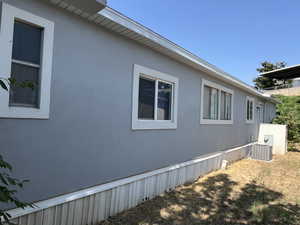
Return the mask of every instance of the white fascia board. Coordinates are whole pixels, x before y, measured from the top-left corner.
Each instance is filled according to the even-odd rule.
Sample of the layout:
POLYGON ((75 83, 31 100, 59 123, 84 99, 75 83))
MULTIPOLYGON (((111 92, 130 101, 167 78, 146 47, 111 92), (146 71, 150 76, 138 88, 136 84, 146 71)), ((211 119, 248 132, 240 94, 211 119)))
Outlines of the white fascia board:
POLYGON ((184 60, 194 64, 199 70, 207 72, 211 75, 215 77, 224 81, 225 82, 238 87, 254 95, 261 97, 266 98, 262 93, 256 90, 247 84, 240 80, 220 70, 216 67, 212 65, 172 42, 149 29, 138 23, 125 16, 114 10, 108 7, 99 12, 98 14, 126 28, 156 43, 174 53, 178 56, 182 57, 184 60))
MULTIPOLYGON (((239 88, 249 93, 262 98, 269 101, 274 101, 272 98, 266 97, 262 95, 262 93, 240 80, 219 69, 215 66, 209 63, 188 51, 174 43, 151 30, 127 17, 109 7, 106 7, 94 15, 85 15, 86 13, 81 12, 81 16, 91 21, 98 23, 98 19, 97 15, 113 22, 108 26, 106 25, 105 27, 114 31, 115 25, 119 25, 119 26, 128 30, 134 32, 139 36, 162 47, 159 52, 165 51, 168 56, 171 51, 174 58, 194 68, 205 72, 214 77, 239 88)), ((58 0, 48 0, 58 6, 63 8, 76 14, 76 10, 70 10, 71 5, 64 2, 66 1, 58 0)))

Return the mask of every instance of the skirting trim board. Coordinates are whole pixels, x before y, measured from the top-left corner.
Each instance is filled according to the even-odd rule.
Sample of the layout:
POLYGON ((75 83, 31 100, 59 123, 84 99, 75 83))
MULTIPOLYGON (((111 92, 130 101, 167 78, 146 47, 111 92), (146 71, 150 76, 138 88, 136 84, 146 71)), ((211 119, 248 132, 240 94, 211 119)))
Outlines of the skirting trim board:
POLYGON ((35 208, 14 209, 7 211, 12 217, 12 222, 22 225, 93 225, 113 215, 136 206, 140 203, 146 200, 151 199, 161 194, 166 191, 169 191, 180 185, 193 181, 202 176, 210 172, 221 168, 222 159, 233 162, 248 156, 254 143, 252 143, 225 151, 215 153, 207 156, 201 157, 182 163, 160 169, 93 187, 43 201, 35 203, 35 208))

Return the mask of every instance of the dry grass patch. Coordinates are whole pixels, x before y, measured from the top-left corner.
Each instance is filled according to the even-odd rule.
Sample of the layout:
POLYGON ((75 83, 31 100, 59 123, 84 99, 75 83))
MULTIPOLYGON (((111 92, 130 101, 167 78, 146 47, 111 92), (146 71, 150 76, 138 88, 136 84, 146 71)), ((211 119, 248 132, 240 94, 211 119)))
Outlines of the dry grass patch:
POLYGON ((214 172, 197 180, 196 182, 179 187, 175 190, 146 202, 132 209, 119 214, 104 221, 100 225, 160 225, 172 224, 185 225, 191 224, 238 225, 254 225, 258 224, 273 225, 300 225, 300 151, 290 152, 284 156, 276 156, 271 163, 251 160, 244 160, 234 163, 226 170, 222 170, 214 172))

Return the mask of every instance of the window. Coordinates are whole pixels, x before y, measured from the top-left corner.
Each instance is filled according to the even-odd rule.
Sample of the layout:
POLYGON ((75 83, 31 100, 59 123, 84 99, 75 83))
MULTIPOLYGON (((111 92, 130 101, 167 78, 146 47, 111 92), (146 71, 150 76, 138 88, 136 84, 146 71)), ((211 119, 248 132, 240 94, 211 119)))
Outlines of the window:
POLYGON ((205 124, 232 124, 233 122, 233 95, 233 91, 224 87, 209 81, 203 80, 202 84, 201 107, 201 114, 200 123, 205 124))
POLYGON ((203 110, 204 110, 203 118, 205 119, 218 120, 219 99, 219 90, 205 85, 204 88, 204 96, 203 100, 204 102, 204 106, 203 110))
POLYGON ((221 91, 221 120, 231 120, 231 114, 232 106, 231 108, 232 102, 232 94, 228 93, 224 91, 221 91))
POLYGON ((177 99, 178 83, 178 79, 172 76, 144 67, 138 65, 134 65, 133 95, 132 127, 132 129, 177 129, 177 99))
POLYGON ((19 83, 25 81, 29 81, 33 83, 35 87, 33 90, 29 88, 22 88, 15 86, 11 86, 8 93, 1 93, 0 98, 0 117, 13 118, 32 118, 45 119, 49 118, 50 96, 50 87, 52 68, 53 36, 54 34, 54 23, 20 9, 14 7, 4 2, 2 5, 1 25, 0 46, 0 74, 7 78, 13 78, 19 83))
POLYGON ((172 104, 172 94, 173 84, 148 78, 144 78, 143 76, 140 76, 139 81, 139 94, 138 119, 145 120, 153 120, 157 117, 157 120, 171 120, 172 104), (157 102, 157 109, 155 113, 155 102, 157 102), (157 88, 155 87, 157 82, 157 88), (156 96, 157 91, 157 98, 156 96))
POLYGON ((172 101, 172 96, 173 84, 168 83, 160 81, 158 83, 158 93, 157 102, 158 100, 157 107, 158 107, 157 112, 157 119, 160 120, 171 120, 172 101))
POLYGON ((14 26, 13 41, 12 54, 11 77, 18 81, 18 82, 29 81, 34 84, 35 88, 33 90, 29 88, 22 88, 14 86, 10 87, 10 94, 9 105, 18 107, 19 106, 39 108, 39 85, 40 57, 42 36, 43 28, 37 27, 23 23, 24 22, 15 21, 14 26))
POLYGON ((138 114, 138 118, 141 119, 145 119, 154 120, 155 102, 155 80, 148 79, 140 77, 139 83, 140 81, 139 88, 139 99, 138 114))
POLYGON ((246 122, 249 123, 253 123, 254 119, 254 98, 248 97, 246 99, 246 122))

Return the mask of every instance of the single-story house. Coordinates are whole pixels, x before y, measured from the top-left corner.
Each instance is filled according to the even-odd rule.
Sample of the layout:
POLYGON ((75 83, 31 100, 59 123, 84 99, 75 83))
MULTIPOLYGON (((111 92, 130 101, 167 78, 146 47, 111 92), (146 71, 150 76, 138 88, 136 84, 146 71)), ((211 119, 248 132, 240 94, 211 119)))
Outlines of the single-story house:
POLYGON ((13 165, 15 177, 31 180, 17 196, 22 200, 34 202, 39 208, 13 209, 9 211, 19 222, 33 220, 32 224, 53 224, 59 214, 61 218, 67 210, 69 222, 60 224, 71 224, 70 218, 74 218, 74 224, 92 224, 91 219, 95 222, 123 209, 130 207, 167 189, 186 181, 179 177, 188 177, 193 173, 198 177, 202 167, 190 167, 196 163, 203 163, 203 169, 209 171, 220 163, 215 160, 211 166, 207 160, 222 156, 225 151, 231 152, 249 146, 257 140, 260 123, 269 123, 275 115, 275 100, 196 56, 179 46, 131 19, 106 6, 106 0, 0 0, 0 75, 7 78, 11 77, 20 81, 29 80, 37 84, 35 90, 13 87, 8 91, 1 90, 0 99, 1 154, 13 165), (92 195, 94 207, 106 201, 106 210, 102 216, 97 212, 93 214, 87 205, 92 195), (164 185, 165 180, 168 186, 150 190, 146 178, 154 185, 164 185), (96 194, 114 189, 113 192, 104 196, 96 194), (125 186, 125 184, 140 185, 138 189, 125 186), (126 200, 120 200, 121 193, 126 193, 126 200), (113 201, 120 201, 117 208, 113 208, 113 201), (174 169, 183 169, 178 176, 174 169), (153 177, 168 171, 159 178, 153 177), (137 197, 133 202, 131 195, 137 197), (85 197, 84 203, 78 201, 85 197), (76 216, 82 216, 77 221, 76 216))

